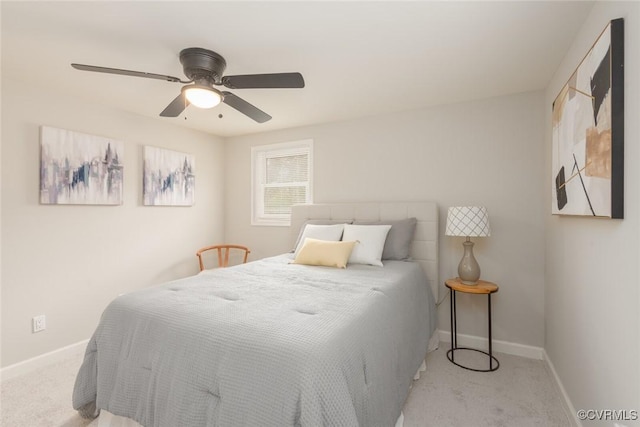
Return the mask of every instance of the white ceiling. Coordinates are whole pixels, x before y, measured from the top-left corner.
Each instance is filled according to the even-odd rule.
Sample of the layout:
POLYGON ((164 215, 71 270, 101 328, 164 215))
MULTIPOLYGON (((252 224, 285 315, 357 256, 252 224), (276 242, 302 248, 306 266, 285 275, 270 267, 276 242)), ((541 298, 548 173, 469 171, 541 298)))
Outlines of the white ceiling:
POLYGON ((2 2, 2 73, 13 81, 45 86, 80 98, 222 136, 238 135, 422 108, 545 88, 594 3, 570 1, 472 2, 383 1, 377 2, 145 2, 2 2), (72 62, 184 77, 177 53, 185 47, 204 47, 223 55, 228 63, 225 75, 301 71, 307 83, 305 89, 248 89, 231 91, 274 117, 271 121, 260 125, 224 104, 210 111, 189 107, 179 118, 161 118, 157 115, 180 91, 181 84, 156 80, 79 71, 69 66, 72 62))

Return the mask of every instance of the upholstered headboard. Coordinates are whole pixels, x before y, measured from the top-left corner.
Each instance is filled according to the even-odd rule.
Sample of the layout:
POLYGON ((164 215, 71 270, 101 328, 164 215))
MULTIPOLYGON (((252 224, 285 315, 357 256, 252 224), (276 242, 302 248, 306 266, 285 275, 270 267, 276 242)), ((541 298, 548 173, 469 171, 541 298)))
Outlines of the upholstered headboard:
POLYGON ((378 220, 396 220, 414 217, 418 220, 410 253, 411 258, 422 266, 433 292, 434 297, 438 300, 438 209, 436 203, 432 202, 373 202, 371 203, 336 203, 300 205, 293 206, 291 220, 291 248, 295 244, 300 228, 305 221, 312 219, 377 221, 378 220))

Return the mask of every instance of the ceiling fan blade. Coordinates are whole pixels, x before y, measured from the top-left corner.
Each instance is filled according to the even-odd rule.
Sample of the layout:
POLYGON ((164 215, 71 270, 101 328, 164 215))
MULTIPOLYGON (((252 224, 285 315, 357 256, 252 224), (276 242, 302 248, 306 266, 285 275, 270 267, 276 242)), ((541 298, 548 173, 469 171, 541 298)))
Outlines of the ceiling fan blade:
POLYGON ((183 81, 176 77, 151 73, 120 69, 96 66, 87 65, 83 64, 78 64, 72 63, 71 66, 76 69, 86 71, 106 73, 138 77, 149 78, 168 81, 173 82, 190 83, 190 81, 183 81))
POLYGON ((221 83, 226 87, 233 89, 258 88, 303 88, 305 84, 302 74, 295 72, 297 73, 285 73, 263 74, 224 76, 221 83))
POLYGON ((263 123, 271 119, 272 117, 266 113, 251 104, 239 97, 229 92, 224 91, 226 92, 222 92, 224 96, 223 102, 228 105, 249 117, 250 118, 259 123, 263 123))
POLYGON ((189 101, 185 98, 183 92, 181 92, 160 114, 160 116, 165 117, 176 117, 180 115, 185 109, 189 105, 189 101))

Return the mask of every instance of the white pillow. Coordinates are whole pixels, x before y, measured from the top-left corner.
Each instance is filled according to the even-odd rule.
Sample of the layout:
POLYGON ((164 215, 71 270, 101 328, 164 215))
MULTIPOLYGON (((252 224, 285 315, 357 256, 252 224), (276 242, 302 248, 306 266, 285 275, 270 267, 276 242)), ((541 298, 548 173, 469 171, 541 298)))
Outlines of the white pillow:
POLYGON ((387 235, 392 225, 359 225, 345 224, 342 240, 347 241, 358 241, 359 243, 353 249, 348 262, 352 264, 365 264, 383 267, 381 260, 382 254, 387 235))
MULTIPOLYGON (((304 222, 300 227, 296 241, 292 250, 290 251, 293 253, 300 243, 305 228, 307 224, 321 225, 327 225, 344 224, 349 223, 349 224, 353 223, 353 220, 337 220, 315 219, 309 219, 304 222)), ((373 224, 368 224, 371 225, 373 224)))
POLYGON ((306 225, 295 250, 296 257, 302 247, 306 238, 328 241, 340 241, 342 236, 345 224, 324 225, 306 224, 306 225))

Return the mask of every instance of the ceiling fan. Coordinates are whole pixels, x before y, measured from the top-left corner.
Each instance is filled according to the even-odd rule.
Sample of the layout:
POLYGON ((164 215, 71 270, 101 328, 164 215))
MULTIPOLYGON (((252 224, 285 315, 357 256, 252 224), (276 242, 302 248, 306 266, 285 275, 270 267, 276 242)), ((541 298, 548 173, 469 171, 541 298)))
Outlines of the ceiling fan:
POLYGON ((179 56, 184 72, 188 80, 184 81, 176 77, 151 73, 96 66, 72 63, 71 66, 80 70, 149 78, 186 84, 182 88, 180 93, 159 115, 165 117, 178 117, 189 104, 202 108, 211 108, 223 102, 259 123, 264 123, 273 117, 243 99, 227 91, 219 91, 214 86, 223 86, 230 89, 261 88, 301 88, 305 86, 303 76, 298 72, 287 73, 257 74, 222 76, 226 66, 225 58, 215 52, 201 48, 186 48, 181 51, 179 56))

